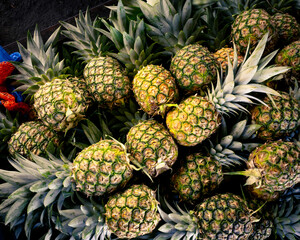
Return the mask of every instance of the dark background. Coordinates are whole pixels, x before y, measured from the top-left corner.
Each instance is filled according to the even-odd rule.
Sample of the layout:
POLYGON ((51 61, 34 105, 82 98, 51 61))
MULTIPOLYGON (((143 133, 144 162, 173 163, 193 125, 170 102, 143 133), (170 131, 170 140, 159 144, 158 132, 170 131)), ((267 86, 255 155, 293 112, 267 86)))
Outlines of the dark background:
POLYGON ((42 32, 43 38, 49 36, 58 26, 58 21, 66 21, 71 22, 79 12, 79 10, 85 11, 89 6, 91 13, 91 15, 108 16, 109 11, 105 6, 112 5, 118 1, 114 0, 0 0, 0 45, 10 54, 18 50, 16 43, 16 40, 26 45, 26 37, 28 29, 32 33, 37 23, 42 32))

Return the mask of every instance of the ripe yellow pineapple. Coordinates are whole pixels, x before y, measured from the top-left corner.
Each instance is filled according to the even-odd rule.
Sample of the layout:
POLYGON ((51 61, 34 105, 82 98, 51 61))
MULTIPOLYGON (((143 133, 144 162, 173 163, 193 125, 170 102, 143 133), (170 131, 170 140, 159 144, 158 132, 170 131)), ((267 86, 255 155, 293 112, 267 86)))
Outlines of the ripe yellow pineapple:
POLYGON ((141 107, 143 111, 150 115, 158 115, 156 114, 164 115, 166 111, 168 104, 176 103, 178 99, 179 95, 177 87, 174 79, 169 71, 165 69, 161 66, 155 65, 148 65, 139 70, 138 73, 134 76, 133 83, 133 91, 136 99, 138 103, 141 107))

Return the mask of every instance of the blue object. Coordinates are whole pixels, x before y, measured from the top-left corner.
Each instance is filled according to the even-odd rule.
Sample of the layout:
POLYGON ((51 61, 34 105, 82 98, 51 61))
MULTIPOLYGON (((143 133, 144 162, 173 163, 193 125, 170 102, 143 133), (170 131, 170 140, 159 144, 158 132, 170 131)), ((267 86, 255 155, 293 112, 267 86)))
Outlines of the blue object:
POLYGON ((19 52, 15 52, 11 54, 10 53, 10 57, 14 60, 12 61, 18 61, 19 63, 22 59, 21 54, 19 52))
POLYGON ((15 52, 10 55, 0 46, 0 62, 9 61, 21 61, 22 59, 20 53, 16 52, 15 52))
POLYGON ((24 95, 23 97, 22 92, 18 92, 14 91, 15 89, 14 87, 8 86, 8 92, 15 97, 15 102, 23 102, 24 100, 24 95))
POLYGON ((8 61, 12 61, 13 60, 9 54, 0 46, 0 62, 8 61))

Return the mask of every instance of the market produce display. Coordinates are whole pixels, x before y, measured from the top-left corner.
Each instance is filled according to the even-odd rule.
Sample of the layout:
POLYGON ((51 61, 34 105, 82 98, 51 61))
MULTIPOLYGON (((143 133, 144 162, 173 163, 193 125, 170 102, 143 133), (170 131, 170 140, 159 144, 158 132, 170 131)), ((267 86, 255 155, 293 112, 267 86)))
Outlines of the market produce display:
POLYGON ((299 3, 295 0, 279 1, 151 0, 119 0, 115 6, 107 6, 110 10, 109 16, 91 18, 89 10, 79 12, 74 24, 61 21, 60 25, 48 39, 43 39, 39 27, 28 33, 26 45, 18 44, 22 61, 6 61, 0 64, 1 87, 0 124, 0 151, 1 155, 0 184, 0 222, 7 226, 17 239, 93 240, 132 239, 176 240, 217 239, 287 239, 291 240, 300 239, 300 91, 299 87, 300 49, 299 3), (18 103, 7 90, 12 87, 23 96, 18 103), (9 107, 13 102, 17 107, 9 107))

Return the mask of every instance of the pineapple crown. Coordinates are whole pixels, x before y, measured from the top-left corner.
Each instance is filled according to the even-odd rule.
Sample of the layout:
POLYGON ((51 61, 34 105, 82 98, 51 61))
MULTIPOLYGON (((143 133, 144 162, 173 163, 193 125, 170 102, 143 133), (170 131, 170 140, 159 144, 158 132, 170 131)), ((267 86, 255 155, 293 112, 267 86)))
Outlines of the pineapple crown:
POLYGON ((201 32, 203 27, 199 25, 198 20, 202 14, 201 11, 193 12, 192 4, 192 0, 182 1, 176 1, 172 4, 171 0, 162 0, 158 3, 153 6, 150 5, 145 2, 140 0, 139 3, 140 8, 145 18, 149 24, 146 24, 146 28, 148 33, 152 40, 156 42, 160 45, 164 47, 168 54, 175 54, 178 50, 187 45, 196 42, 198 37, 201 32))
POLYGON ((32 161, 18 155, 13 159, 8 160, 11 165, 17 170, 15 171, 9 171, 0 169, 0 177, 5 183, 0 184, 0 197, 5 197, 6 199, 0 205, 0 214, 4 219, 6 225, 10 224, 10 228, 14 229, 17 239, 23 229, 25 230, 26 237, 30 240, 31 231, 35 225, 47 225, 51 233, 51 227, 48 221, 56 211, 62 208, 65 199, 69 197, 72 193, 72 188, 71 177, 69 173, 70 163, 64 156, 62 159, 57 158, 49 153, 49 160, 32 154, 32 161))
POLYGON ((257 124, 253 124, 247 125, 247 120, 243 120, 238 122, 234 124, 228 133, 228 127, 223 117, 223 120, 220 129, 213 143, 210 139, 210 154, 225 167, 228 167, 243 163, 247 160, 236 153, 239 151, 250 151, 259 145, 258 143, 250 143, 246 140, 251 140, 255 135, 255 133, 261 126, 257 124))
POLYGON ((81 204, 81 205, 77 204, 75 208, 67 208, 59 211, 59 215, 55 222, 56 222, 56 228, 61 232, 60 235, 62 237, 66 235, 75 237, 75 239, 89 240, 92 239, 111 239, 111 233, 108 227, 105 222, 105 218, 104 216, 105 212, 104 205, 98 203, 91 198, 88 200, 84 199, 78 194, 76 194, 81 204))
POLYGON ((18 112, 14 118, 8 110, 6 110, 6 114, 2 114, 4 113, 0 112, 0 152, 4 151, 7 147, 7 143, 13 134, 16 132, 20 125, 19 118, 19 114, 18 112))
POLYGON ((66 22, 60 22, 62 26, 67 30, 62 30, 62 34, 72 41, 65 42, 66 44, 78 50, 73 52, 81 57, 79 58, 85 61, 88 61, 95 57, 104 56, 111 47, 111 43, 106 36, 102 35, 97 29, 101 28, 102 23, 100 18, 96 17, 93 22, 90 16, 89 9, 86 9, 85 16, 81 10, 79 13, 78 18, 75 18, 76 27, 66 22))
POLYGON ((33 37, 29 31, 27 37, 27 49, 22 44, 18 43, 18 48, 24 62, 12 62, 13 64, 20 73, 15 75, 10 76, 22 85, 16 87, 16 91, 21 91, 27 94, 32 95, 39 89, 39 85, 41 85, 52 80, 52 79, 61 75, 65 70, 64 66, 64 62, 59 60, 59 56, 54 46, 59 38, 60 28, 57 28, 48 39, 44 44, 38 25, 34 29, 33 37))
POLYGON ((209 100, 215 104, 215 106, 219 112, 227 114, 232 113, 237 114, 237 111, 242 111, 248 113, 248 110, 240 104, 253 104, 253 100, 265 105, 263 101, 258 98, 251 95, 251 93, 263 93, 275 95, 280 95, 278 92, 262 84, 263 83, 270 78, 287 71, 291 68, 287 67, 280 67, 272 66, 266 67, 271 60, 276 55, 277 51, 275 51, 263 58, 262 57, 268 38, 268 34, 267 32, 259 42, 251 55, 248 58, 250 42, 249 42, 243 63, 238 68, 237 51, 234 43, 234 60, 232 64, 228 56, 228 69, 225 78, 223 78, 222 68, 221 73, 217 75, 217 83, 215 87, 213 85, 207 96, 209 100))
POLYGON ((123 4, 121 0, 119 0, 116 10, 111 11, 109 19, 109 22, 103 19, 102 20, 108 30, 99 29, 99 31, 109 38, 115 45, 119 53, 110 53, 108 54, 117 59, 124 64, 126 68, 130 75, 135 75, 140 68, 149 64, 155 64, 159 62, 159 52, 155 53, 153 52, 154 42, 148 47, 147 41, 145 24, 143 19, 137 18, 136 21, 131 19, 126 12, 123 4))

